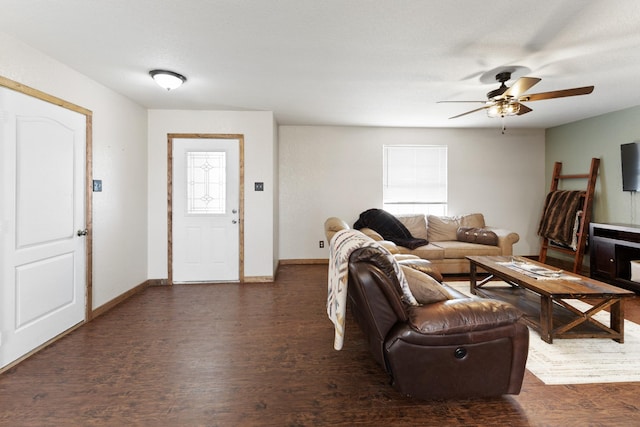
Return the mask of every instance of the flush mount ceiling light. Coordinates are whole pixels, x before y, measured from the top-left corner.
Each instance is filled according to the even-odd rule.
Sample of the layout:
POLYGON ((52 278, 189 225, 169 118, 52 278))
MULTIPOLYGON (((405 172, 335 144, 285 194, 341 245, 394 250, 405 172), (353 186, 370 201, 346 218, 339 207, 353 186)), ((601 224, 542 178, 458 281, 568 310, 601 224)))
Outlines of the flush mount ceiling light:
POLYGON ((159 86, 169 91, 170 90, 175 89, 182 85, 187 79, 182 75, 171 71, 165 70, 161 70, 157 69, 149 72, 150 75, 159 86))

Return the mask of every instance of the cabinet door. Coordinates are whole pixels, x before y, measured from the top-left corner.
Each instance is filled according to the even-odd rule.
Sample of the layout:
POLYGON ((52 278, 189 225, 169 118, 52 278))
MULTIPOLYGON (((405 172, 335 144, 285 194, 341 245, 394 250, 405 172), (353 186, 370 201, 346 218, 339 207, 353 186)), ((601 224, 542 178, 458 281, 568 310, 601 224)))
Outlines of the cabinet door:
POLYGON ((593 276, 593 274, 612 279, 616 276, 615 253, 615 244, 606 240, 597 238, 592 240, 593 261, 591 267, 593 276))

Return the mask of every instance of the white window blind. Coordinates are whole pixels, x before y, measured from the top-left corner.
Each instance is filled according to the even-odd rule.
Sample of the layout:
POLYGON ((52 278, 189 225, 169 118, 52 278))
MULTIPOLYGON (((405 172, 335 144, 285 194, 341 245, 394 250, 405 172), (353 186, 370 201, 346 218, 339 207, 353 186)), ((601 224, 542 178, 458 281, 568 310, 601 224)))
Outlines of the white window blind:
POLYGON ((446 215, 447 199, 447 146, 412 146, 390 145, 384 146, 383 165, 383 209, 395 214, 408 213, 420 213, 442 215, 446 215))

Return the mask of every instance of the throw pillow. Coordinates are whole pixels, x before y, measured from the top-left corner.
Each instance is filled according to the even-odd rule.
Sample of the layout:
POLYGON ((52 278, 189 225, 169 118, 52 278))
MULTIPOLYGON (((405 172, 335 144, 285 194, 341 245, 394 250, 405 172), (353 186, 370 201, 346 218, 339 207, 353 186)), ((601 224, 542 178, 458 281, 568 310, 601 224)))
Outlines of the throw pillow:
POLYGON ((427 219, 428 229, 428 241, 432 242, 443 241, 451 241, 456 240, 456 236, 457 230, 460 226, 459 218, 453 217, 429 215, 427 219))
POLYGON ((497 246, 498 244, 498 237, 495 232, 483 228, 467 227, 460 227, 457 231, 457 240, 462 242, 475 243, 479 244, 497 246))
POLYGON ((407 280, 411 292, 418 303, 424 305, 446 300, 453 298, 451 296, 440 283, 430 276, 415 269, 408 266, 401 265, 402 270, 407 280))

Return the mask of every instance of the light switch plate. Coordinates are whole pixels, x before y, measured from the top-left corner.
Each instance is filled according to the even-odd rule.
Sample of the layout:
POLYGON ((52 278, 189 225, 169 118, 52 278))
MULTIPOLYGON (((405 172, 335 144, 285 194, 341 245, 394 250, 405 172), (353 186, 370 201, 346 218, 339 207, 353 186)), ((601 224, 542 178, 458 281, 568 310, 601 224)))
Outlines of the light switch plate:
POLYGON ((102 192, 102 180, 93 180, 93 192, 102 192))
POLYGON ((264 191, 264 183, 262 182, 255 182, 254 187, 255 191, 264 191))

